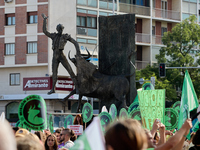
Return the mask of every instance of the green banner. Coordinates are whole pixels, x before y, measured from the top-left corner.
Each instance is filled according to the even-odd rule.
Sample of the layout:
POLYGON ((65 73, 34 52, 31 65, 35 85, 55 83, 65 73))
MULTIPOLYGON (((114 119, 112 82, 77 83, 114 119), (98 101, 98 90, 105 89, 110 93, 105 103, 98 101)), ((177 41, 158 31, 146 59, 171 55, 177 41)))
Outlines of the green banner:
POLYGON ((125 119, 129 118, 129 116, 127 110, 125 108, 121 108, 119 115, 119 118, 125 119))
POLYGON ((110 107, 109 112, 110 116, 111 114, 112 120, 116 120, 115 119, 117 116, 117 109, 115 105, 116 104, 112 104, 110 107))
POLYGON ((71 114, 69 115, 65 118, 64 125, 64 127, 67 128, 69 124, 70 125, 73 125, 73 122, 74 118, 71 114))
POLYGON ((41 96, 37 95, 30 95, 28 96, 22 100, 20 104, 18 110, 18 114, 21 125, 22 123, 24 128, 25 127, 32 130, 42 130, 47 128, 47 117, 46 104, 44 100, 41 96))
POLYGON ((165 124, 164 122, 166 129, 167 130, 171 130, 177 128, 178 124, 178 115, 177 111, 172 108, 165 108, 165 124))
POLYGON ((87 123, 88 122, 92 119, 93 113, 93 109, 91 105, 89 104, 91 103, 85 103, 82 110, 83 118, 83 122, 87 123))
POLYGON ((143 91, 138 91, 139 101, 140 110, 141 114, 143 127, 147 128, 147 129, 151 130, 153 123, 156 118, 160 119, 162 123, 164 123, 165 107, 165 90, 141 90, 143 91))
POLYGON ((50 132, 53 134, 54 132, 53 125, 54 125, 53 121, 53 117, 51 113, 49 116, 49 122, 48 123, 50 132))
POLYGON ((112 118, 110 114, 107 112, 102 112, 97 116, 100 118, 100 122, 101 126, 103 132, 105 133, 106 126, 110 124, 112 122, 112 118))

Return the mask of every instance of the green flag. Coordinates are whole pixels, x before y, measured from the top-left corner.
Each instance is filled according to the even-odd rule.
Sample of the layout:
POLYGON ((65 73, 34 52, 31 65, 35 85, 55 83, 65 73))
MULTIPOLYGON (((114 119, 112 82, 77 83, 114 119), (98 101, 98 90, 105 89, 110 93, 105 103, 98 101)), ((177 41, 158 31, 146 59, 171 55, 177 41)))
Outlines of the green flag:
POLYGON ((71 148, 69 149, 72 150, 95 150, 93 149, 98 150, 105 150, 105 142, 104 138, 100 125, 100 118, 98 117, 94 117, 93 121, 92 122, 89 126, 79 138, 75 141, 75 145, 71 148))
MULTIPOLYGON (((182 90, 181 103, 179 116, 178 127, 179 130, 187 118, 190 118, 190 114, 189 112, 193 110, 199 106, 198 101, 193 85, 189 74, 187 70, 186 69, 183 85, 182 90)), ((190 136, 188 136, 186 137, 190 139, 190 136)))

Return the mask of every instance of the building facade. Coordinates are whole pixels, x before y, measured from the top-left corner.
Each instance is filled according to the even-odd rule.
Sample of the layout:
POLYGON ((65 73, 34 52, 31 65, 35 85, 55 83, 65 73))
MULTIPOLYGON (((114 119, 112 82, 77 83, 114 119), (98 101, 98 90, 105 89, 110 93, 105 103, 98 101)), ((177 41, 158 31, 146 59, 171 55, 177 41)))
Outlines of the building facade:
MULTIPOLYGON (((45 99, 48 113, 59 112, 75 112, 77 104, 77 94, 63 105, 60 101, 73 89, 73 85, 69 78, 69 75, 62 65, 59 66, 58 73, 59 78, 57 85, 57 89, 55 94, 47 95, 51 85, 50 81, 52 74, 52 58, 53 54, 52 47, 52 41, 43 34, 42 27, 43 23, 42 12, 48 16, 48 22, 47 26, 50 33, 56 32, 56 27, 60 22, 65 27, 63 32, 69 34, 78 41, 82 55, 87 53, 85 49, 87 47, 91 54, 91 62, 98 65, 98 16, 104 16, 117 15, 129 13, 134 13, 136 16, 135 22, 136 32, 135 37, 136 49, 136 65, 137 69, 142 69, 148 64, 156 63, 155 55, 159 53, 159 49, 163 46, 161 39, 165 31, 170 31, 178 23, 191 15, 196 15, 199 22, 199 1, 195 0, 107 0, 0 0, 0 78, 0 113, 5 112, 7 120, 15 122, 17 118, 18 106, 22 99, 31 94, 36 94, 40 95, 45 99)), ((64 52, 67 57, 70 50, 71 50, 70 56, 73 57, 75 53, 74 45, 68 42, 65 47, 64 52)), ((94 102, 94 109, 98 109, 98 102, 94 102)), ((76 67, 70 62, 75 73, 76 67)), ((195 55, 195 49, 190 53, 195 55)), ((83 99, 88 100, 88 98, 83 99)))

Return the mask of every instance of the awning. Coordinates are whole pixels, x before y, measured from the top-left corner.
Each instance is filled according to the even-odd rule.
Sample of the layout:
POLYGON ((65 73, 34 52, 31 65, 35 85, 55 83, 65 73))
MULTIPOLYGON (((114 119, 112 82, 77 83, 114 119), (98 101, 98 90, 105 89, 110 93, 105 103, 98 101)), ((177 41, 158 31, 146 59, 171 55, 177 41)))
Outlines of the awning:
MULTIPOLYGON (((13 94, 11 95, 0 95, 0 100, 21 100, 30 95, 34 95, 33 94, 13 94)), ((50 95, 46 94, 35 94, 35 95, 39 95, 45 99, 45 100, 48 99, 61 99, 65 98, 68 94, 54 93, 50 95)), ((70 100, 78 100, 79 95, 77 94, 72 95, 69 99, 70 100)), ((88 101, 88 98, 84 96, 83 95, 82 100, 84 100, 88 101)))

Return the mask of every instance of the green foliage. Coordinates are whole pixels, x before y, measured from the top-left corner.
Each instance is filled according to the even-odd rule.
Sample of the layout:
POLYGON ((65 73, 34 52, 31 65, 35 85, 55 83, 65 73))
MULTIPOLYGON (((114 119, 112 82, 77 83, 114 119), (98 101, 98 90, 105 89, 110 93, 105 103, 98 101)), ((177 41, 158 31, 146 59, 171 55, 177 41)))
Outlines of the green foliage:
MULTIPOLYGON (((147 67, 141 70, 138 70, 136 73, 136 80, 139 80, 140 78, 144 78, 144 80, 150 80, 151 77, 155 77, 156 79, 155 85, 155 89, 165 89, 166 91, 166 98, 167 100, 171 100, 175 101, 177 100, 177 96, 176 91, 173 87, 173 86, 167 79, 163 79, 159 78, 158 69, 158 67, 154 66, 152 66, 148 65, 147 67)), ((142 85, 138 84, 140 83, 138 82, 137 81, 136 86, 137 89, 142 88, 142 85)), ((146 81, 144 84, 147 83, 146 81)))
MULTIPOLYGON (((158 63, 166 63, 167 66, 172 67, 187 67, 198 66, 200 63, 199 55, 200 57, 200 50, 195 50, 195 56, 197 60, 198 61, 194 62, 194 58, 191 56, 191 52, 196 48, 196 46, 200 44, 200 27, 196 22, 196 17, 193 15, 179 23, 174 26, 171 32, 169 31, 165 33, 162 39, 162 41, 165 46, 160 49, 160 53, 156 56, 158 63)), ((166 77, 167 78, 158 80, 163 82, 162 88, 165 84, 169 83, 170 86, 171 84, 171 88, 180 87, 182 91, 182 87, 184 75, 184 70, 186 69, 170 69, 166 70, 166 77)), ((188 69, 189 72, 196 92, 197 93, 197 97, 200 97, 200 88, 198 80, 199 82, 200 80, 199 69, 188 69)), ((170 91, 167 91, 167 98, 171 94, 175 95, 170 91)))

